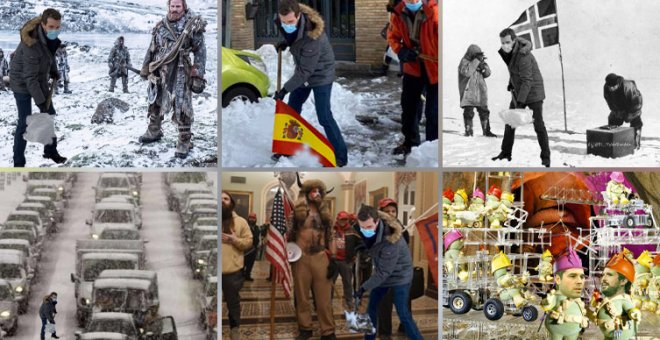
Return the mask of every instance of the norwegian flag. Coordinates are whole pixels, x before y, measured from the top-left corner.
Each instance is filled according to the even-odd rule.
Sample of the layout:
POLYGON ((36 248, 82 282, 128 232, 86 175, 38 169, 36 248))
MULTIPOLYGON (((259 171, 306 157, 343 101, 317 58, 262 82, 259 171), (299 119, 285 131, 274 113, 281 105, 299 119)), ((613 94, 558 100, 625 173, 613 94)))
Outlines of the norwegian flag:
POLYGON ((521 14, 519 18, 510 26, 516 33, 520 37, 532 42, 534 49, 544 48, 559 43, 559 39, 558 20, 555 0, 540 0, 521 14))
POLYGON ((292 289, 291 288, 292 276, 287 253, 286 244, 287 220, 291 213, 291 204, 285 193, 283 198, 282 190, 279 189, 274 198, 270 226, 268 232, 266 255, 267 260, 274 266, 274 279, 276 283, 281 283, 286 297, 290 297, 292 289))

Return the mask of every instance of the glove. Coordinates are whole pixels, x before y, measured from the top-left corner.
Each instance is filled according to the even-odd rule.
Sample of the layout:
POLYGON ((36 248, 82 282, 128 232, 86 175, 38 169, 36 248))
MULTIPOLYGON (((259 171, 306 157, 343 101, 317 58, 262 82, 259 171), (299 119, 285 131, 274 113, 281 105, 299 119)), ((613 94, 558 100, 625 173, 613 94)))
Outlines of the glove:
POLYGON ((50 108, 46 106, 46 102, 44 102, 40 104, 37 104, 38 109, 39 107, 40 113, 48 113, 48 109, 50 108))
POLYGON ((335 277, 337 275, 338 271, 338 265, 336 261, 337 260, 331 259, 330 258, 329 263, 327 270, 327 279, 331 279, 335 277))
POLYGON ((357 299, 361 299, 365 291, 363 287, 361 287, 356 291, 354 292, 353 297, 357 299))
POLYGON ((58 71, 51 71, 50 73, 50 77, 56 81, 60 79, 60 76, 58 71))
POLYGON ((509 92, 514 90, 514 88, 512 84, 510 82, 507 87, 507 91, 509 91, 509 92))
POLYGON ((276 47, 276 51, 285 51, 287 49, 288 45, 289 44, 285 41, 281 41, 277 43, 275 47, 276 47))
POLYGON ((527 106, 526 105, 525 103, 516 102, 516 109, 523 109, 527 106))
POLYGON ((140 72, 140 76, 143 80, 147 80, 149 73, 147 68, 142 68, 140 72))
POLYGON ((284 88, 283 88, 280 90, 275 92, 275 93, 273 96, 274 99, 279 100, 283 100, 286 95, 289 92, 284 88))
POLYGON ((397 55, 400 62, 404 63, 407 62, 412 62, 417 60, 418 54, 417 52, 411 49, 404 47, 403 46, 397 55))

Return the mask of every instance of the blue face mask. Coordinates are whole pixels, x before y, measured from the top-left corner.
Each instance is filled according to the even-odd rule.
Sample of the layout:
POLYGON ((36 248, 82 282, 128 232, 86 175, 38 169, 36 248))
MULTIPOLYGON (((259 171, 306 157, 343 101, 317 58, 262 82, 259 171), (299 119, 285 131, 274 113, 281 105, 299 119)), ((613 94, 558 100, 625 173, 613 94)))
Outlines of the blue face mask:
POLYGON ((371 238, 372 237, 376 234, 376 230, 374 229, 372 230, 360 228, 361 233, 367 238, 371 238))
POLYGON ((281 25, 284 31, 289 34, 296 32, 297 28, 297 24, 288 24, 282 23, 281 25))
POLYGON ((49 40, 53 40, 57 39, 58 36, 60 32, 60 30, 50 30, 52 31, 48 31, 46 35, 49 40))
POLYGON ((420 1, 414 4, 411 4, 406 2, 405 5, 408 10, 412 12, 415 12, 419 10, 422 6, 422 1, 420 0, 420 1))

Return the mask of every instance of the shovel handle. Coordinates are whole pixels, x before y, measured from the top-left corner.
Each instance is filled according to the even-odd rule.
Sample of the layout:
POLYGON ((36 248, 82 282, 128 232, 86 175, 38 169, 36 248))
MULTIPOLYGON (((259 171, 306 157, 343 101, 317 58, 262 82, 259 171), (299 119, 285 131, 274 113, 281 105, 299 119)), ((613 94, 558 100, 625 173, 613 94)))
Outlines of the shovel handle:
POLYGON ((278 51, 278 59, 277 78, 277 91, 280 91, 281 87, 281 82, 282 74, 281 70, 282 58, 282 51, 280 48, 278 51))

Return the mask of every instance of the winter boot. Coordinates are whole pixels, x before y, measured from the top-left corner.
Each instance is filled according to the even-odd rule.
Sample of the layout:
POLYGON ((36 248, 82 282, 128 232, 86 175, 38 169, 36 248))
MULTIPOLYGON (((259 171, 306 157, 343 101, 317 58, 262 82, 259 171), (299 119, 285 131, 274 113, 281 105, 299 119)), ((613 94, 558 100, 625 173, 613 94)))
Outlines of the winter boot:
POLYGON ((190 132, 190 126, 185 126, 181 125, 178 127, 179 131, 179 136, 175 152, 175 156, 183 159, 187 157, 190 150, 193 146, 191 139, 192 135, 190 132))
POLYGON ((483 119, 482 121, 481 119, 481 123, 483 134, 484 136, 489 137, 497 137, 496 135, 491 132, 490 127, 489 119, 483 119))
POLYGON ((470 119, 464 118, 465 132, 464 136, 469 137, 473 136, 473 123, 472 119, 470 119))
POLYGON ((639 150, 641 147, 641 128, 637 128, 636 130, 635 128, 635 146, 636 150, 639 150))
POLYGON ((409 154, 410 154, 412 147, 409 145, 405 143, 403 143, 393 149, 392 154, 395 155, 402 155, 406 156, 409 154))
POLYGON ((59 336, 58 337, 56 333, 52 333, 51 337, 57 339, 61 338, 59 336))
POLYGON ((307 340, 311 338, 313 334, 314 333, 310 330, 302 330, 301 328, 299 335, 294 339, 297 340, 307 340))
POLYGON ((149 112, 149 123, 148 127, 146 131, 143 135, 139 137, 139 142, 144 144, 158 141, 162 138, 163 134, 161 128, 162 119, 156 109, 155 112, 149 112))
POLYGON ((69 94, 73 93, 69 90, 68 86, 68 82, 65 82, 64 85, 64 89, 63 93, 65 94, 69 94))
POLYGON ((53 140, 52 144, 45 147, 44 150, 43 158, 51 159, 53 161, 58 164, 66 163, 67 159, 67 158, 60 155, 57 150, 57 138, 54 137, 53 140))

